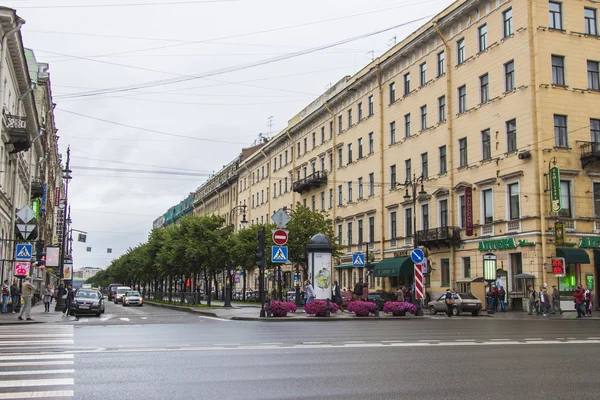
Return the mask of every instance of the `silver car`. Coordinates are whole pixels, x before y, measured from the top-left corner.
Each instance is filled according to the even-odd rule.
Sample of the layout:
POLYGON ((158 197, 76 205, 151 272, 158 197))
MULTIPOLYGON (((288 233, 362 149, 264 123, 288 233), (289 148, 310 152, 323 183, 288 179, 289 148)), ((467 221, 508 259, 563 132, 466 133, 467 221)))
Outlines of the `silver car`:
POLYGON ((132 290, 130 290, 125 293, 122 300, 123 302, 123 306, 143 306, 143 299, 138 291, 132 290))
MULTIPOLYGON (((452 308, 452 314, 457 317, 462 312, 470 312, 473 316, 477 316, 482 308, 482 302, 477 297, 470 293, 455 293, 454 298, 455 302, 452 308)), ((446 312, 447 308, 445 301, 446 295, 444 294, 438 298, 438 299, 428 302, 428 307, 431 315, 435 315, 439 312, 446 312)))

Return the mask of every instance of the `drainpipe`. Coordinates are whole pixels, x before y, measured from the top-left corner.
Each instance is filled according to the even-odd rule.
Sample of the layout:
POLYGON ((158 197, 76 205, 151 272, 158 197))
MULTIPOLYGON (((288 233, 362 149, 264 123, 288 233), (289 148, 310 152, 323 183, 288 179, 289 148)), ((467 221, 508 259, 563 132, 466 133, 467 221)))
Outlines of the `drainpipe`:
POLYGON ((332 187, 331 189, 333 194, 332 215, 332 221, 334 225, 332 228, 335 234, 335 226, 337 206, 335 185, 336 181, 336 171, 340 166, 336 164, 336 154, 337 138, 338 134, 336 131, 335 115, 329 106, 329 104, 325 101, 324 105, 331 117, 333 125, 333 133, 332 156, 332 172, 331 170, 332 182, 331 180, 332 187))
MULTIPOLYGON (((445 38, 438 25, 438 21, 434 21, 433 26, 444 45, 446 55, 445 59, 446 63, 446 81, 447 85, 446 104, 448 110, 446 119, 449 141, 447 145, 446 159, 449 165, 447 169, 450 181, 449 190, 449 214, 451 218, 449 226, 453 227, 456 226, 455 221, 456 215, 454 205, 454 197, 452 193, 454 186, 454 180, 453 145, 454 141, 453 130, 453 121, 454 115, 453 108, 454 104, 453 99, 452 74, 452 53, 450 45, 445 38)), ((450 246, 450 266, 456 265, 455 259, 456 257, 455 246, 450 246)), ((451 286, 454 286, 454 274, 451 274, 450 279, 451 286)))

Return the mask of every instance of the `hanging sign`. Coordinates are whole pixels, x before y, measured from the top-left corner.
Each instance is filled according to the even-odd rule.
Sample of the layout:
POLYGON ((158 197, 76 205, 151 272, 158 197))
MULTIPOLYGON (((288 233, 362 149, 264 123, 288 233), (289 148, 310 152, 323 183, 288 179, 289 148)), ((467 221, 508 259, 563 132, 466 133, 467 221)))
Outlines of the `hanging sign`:
POLYGON ((549 169, 550 175, 550 192, 551 208, 551 212, 558 212, 562 209, 561 200, 560 175, 560 170, 558 166, 554 166, 549 169))

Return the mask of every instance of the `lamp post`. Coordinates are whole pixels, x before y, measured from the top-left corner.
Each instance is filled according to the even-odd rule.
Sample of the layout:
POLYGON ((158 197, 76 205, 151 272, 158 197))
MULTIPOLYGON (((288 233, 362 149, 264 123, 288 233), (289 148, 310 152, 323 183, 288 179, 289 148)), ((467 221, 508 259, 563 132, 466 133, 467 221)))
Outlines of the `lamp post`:
MULTIPOLYGON (((418 247, 416 219, 417 211, 417 200, 418 196, 424 196, 428 194, 424 189, 424 184, 423 186, 424 179, 423 175, 416 177, 416 173, 411 180, 407 180, 404 184, 405 190, 405 194, 403 197, 405 201, 410 201, 412 198, 412 211, 413 221, 412 232, 406 232, 409 234, 413 234, 413 247, 416 248, 418 247), (420 184, 420 190, 417 194, 417 189, 420 184), (409 193, 409 187, 412 192, 412 197, 409 193)), ((417 310, 415 315, 419 316, 423 316, 423 299, 417 299, 417 310)), ((426 296, 425 288, 423 296, 426 296)))
MULTIPOLYGON (((491 286, 494 281, 496 281, 497 275, 497 256, 491 253, 488 253, 483 256, 484 279, 488 284, 491 291, 491 286)), ((488 314, 495 314, 495 306, 493 303, 490 308, 488 304, 488 311, 487 309, 488 314)))
POLYGON ((233 215, 235 210, 241 209, 243 210, 243 214, 242 219, 240 222, 242 228, 244 228, 247 226, 248 222, 246 219, 246 208, 248 207, 244 204, 245 205, 239 205, 234 207, 230 210, 230 214, 229 218, 231 227, 235 227, 235 225, 233 221, 233 215))
POLYGON ((68 250, 67 241, 67 226, 68 218, 67 214, 69 181, 72 179, 70 167, 70 146, 67 149, 67 157, 65 167, 62 171, 62 177, 65 182, 65 198, 60 201, 59 209, 61 209, 63 214, 63 224, 61 236, 60 257, 59 261, 60 269, 59 277, 58 296, 55 307, 55 311, 64 311, 66 307, 66 301, 61 297, 65 294, 64 277, 64 267, 66 256, 65 252, 68 250))
MULTIPOLYGON (((232 273, 231 265, 227 268, 227 273, 225 278, 224 299, 224 307, 231 307, 232 293, 233 284, 232 277, 233 273, 232 273)), ((243 216, 240 222, 242 228, 246 227, 248 223, 246 219, 246 204, 233 207, 230 211, 230 216, 229 220, 230 222, 230 226, 234 228, 233 217, 234 211, 241 209, 243 210, 243 216)))

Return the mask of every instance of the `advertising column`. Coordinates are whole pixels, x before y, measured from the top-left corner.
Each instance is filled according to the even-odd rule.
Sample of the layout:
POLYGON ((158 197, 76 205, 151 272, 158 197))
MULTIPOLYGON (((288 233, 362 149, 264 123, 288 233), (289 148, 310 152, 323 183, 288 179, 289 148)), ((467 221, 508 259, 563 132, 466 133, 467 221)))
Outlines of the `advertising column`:
POLYGON ((321 299, 323 300, 332 298, 332 252, 333 248, 328 238, 322 234, 317 234, 311 238, 310 244, 307 246, 308 252, 308 277, 312 284, 315 291, 316 299, 321 299))

